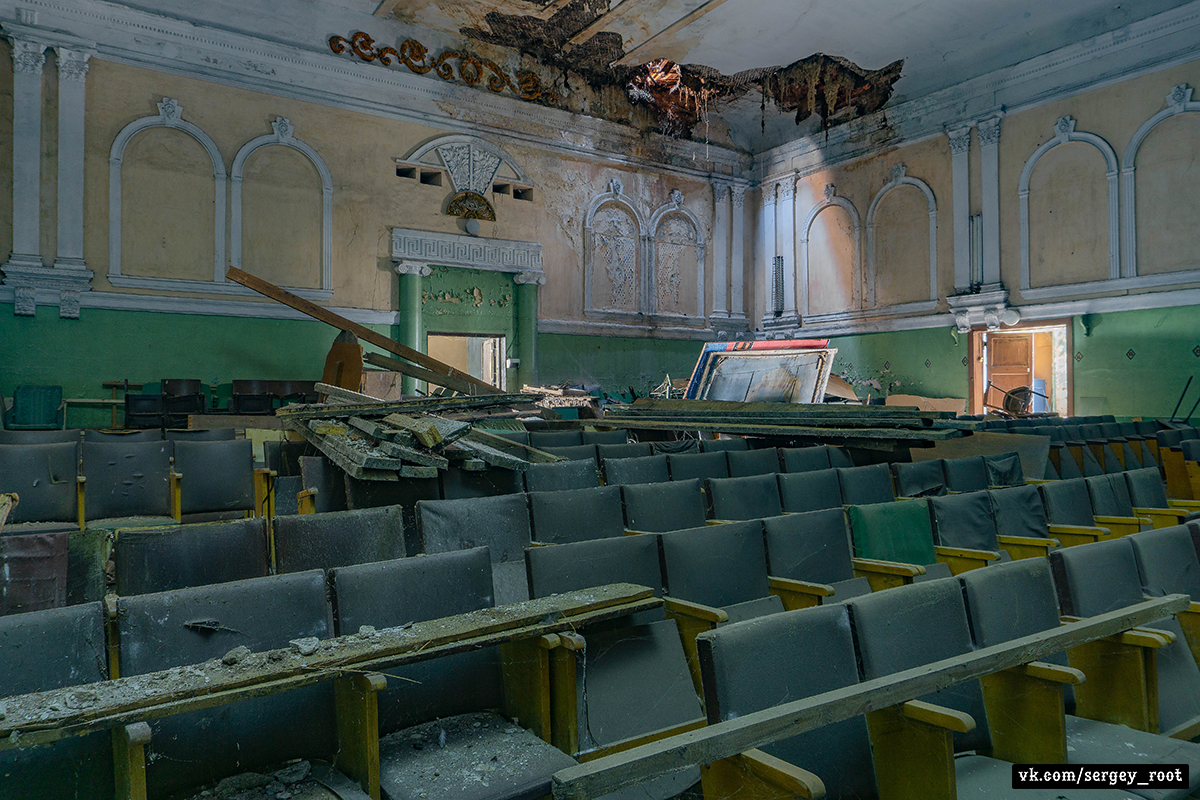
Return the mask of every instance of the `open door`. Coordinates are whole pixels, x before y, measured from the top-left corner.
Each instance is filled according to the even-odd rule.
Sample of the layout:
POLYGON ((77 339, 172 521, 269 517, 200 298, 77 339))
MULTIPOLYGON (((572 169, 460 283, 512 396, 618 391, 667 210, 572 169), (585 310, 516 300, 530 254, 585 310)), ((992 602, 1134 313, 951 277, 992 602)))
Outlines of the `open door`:
POLYGON ((1070 326, 1064 323, 1039 323, 1035 326, 1006 328, 1002 331, 975 330, 971 333, 969 368, 972 413, 982 413, 1003 408, 1005 393, 1026 386, 1033 394, 1030 411, 1036 413, 1054 412, 1064 416, 1070 414, 1070 326))

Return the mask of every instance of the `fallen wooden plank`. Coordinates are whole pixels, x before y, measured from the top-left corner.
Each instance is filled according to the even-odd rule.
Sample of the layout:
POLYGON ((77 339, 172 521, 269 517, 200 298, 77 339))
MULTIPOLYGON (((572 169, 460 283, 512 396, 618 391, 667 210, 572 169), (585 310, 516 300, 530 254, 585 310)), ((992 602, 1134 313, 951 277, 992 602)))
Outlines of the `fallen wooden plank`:
POLYGON ((398 481, 400 476, 394 471, 365 469, 342 454, 341 450, 327 446, 328 438, 320 436, 309 430, 305 422, 301 420, 294 421, 288 420, 287 425, 288 429, 297 432, 333 462, 337 466, 353 478, 364 480, 375 480, 398 481))
POLYGON ((439 471, 437 467, 423 466, 403 465, 396 473, 402 478, 420 478, 424 479, 433 478, 437 478, 439 471))
POLYGON ((432 416, 415 417, 397 414, 389 414, 383 418, 383 422, 411 434, 423 445, 427 447, 445 446, 466 435, 471 429, 471 424, 432 416))
POLYGON ((441 385, 440 380, 446 377, 465 381, 476 386, 475 393, 500 394, 499 389, 420 352, 401 344, 366 327, 310 302, 255 276, 230 266, 226 274, 227 278, 312 317, 342 330, 352 333, 362 340, 393 353, 433 371, 438 376, 437 380, 430 378, 431 382, 441 385))
POLYGON ((476 427, 472 429, 466 438, 499 451, 532 463, 551 463, 563 460, 561 457, 553 455, 544 451, 480 429, 476 427))
POLYGON ((328 384, 317 382, 314 387, 319 394, 326 395, 329 401, 342 405, 380 403, 385 402, 372 396, 328 384))
MULTIPOLYGON (((384 455, 361 438, 357 440, 362 446, 357 445, 349 434, 332 434, 323 436, 314 430, 314 434, 322 437, 322 451, 332 449, 341 453, 347 460, 361 468, 372 470, 388 470, 399 469, 402 465, 401 461, 394 457, 384 455)), ((311 427, 315 423, 311 421, 307 424, 311 427)))
POLYGON ((502 451, 468 437, 460 439, 454 443, 454 447, 468 452, 471 456, 479 459, 490 465, 522 472, 526 471, 530 465, 529 461, 502 451))
POLYGON ((762 425, 746 422, 711 423, 707 422, 679 422, 652 420, 644 421, 622 420, 626 427, 635 430, 639 429, 685 431, 705 431, 744 435, 792 437, 803 437, 817 439, 836 438, 840 440, 909 441, 938 441, 962 436, 963 432, 958 430, 925 428, 917 430, 893 428, 829 428, 783 425, 762 425))
POLYGON ((12 508, 16 506, 19 501, 18 495, 14 493, 0 493, 0 529, 2 529, 12 508))
POLYGON ((427 398, 389 403, 379 403, 356 405, 312 404, 295 404, 276 410, 276 417, 297 419, 323 417, 334 415, 358 415, 377 416, 393 413, 440 413, 458 410, 532 404, 536 397, 522 394, 508 394, 473 397, 427 398))
POLYGON ((282 692, 357 672, 372 671, 563 631, 573 631, 590 623, 660 607, 661 602, 648 588, 627 584, 613 584, 404 626, 324 640, 305 656, 296 647, 251 654, 228 666, 218 659, 152 673, 5 699, 5 716, 0 719, 0 751, 31 746, 90 732, 282 692))
POLYGON ((901 703, 959 683, 1034 661, 1078 645, 1160 620, 1186 608, 1190 602, 1188 596, 1176 594, 1152 600, 955 657, 753 713, 559 771, 553 777, 554 800, 590 800, 660 775, 703 765, 842 720, 901 703))

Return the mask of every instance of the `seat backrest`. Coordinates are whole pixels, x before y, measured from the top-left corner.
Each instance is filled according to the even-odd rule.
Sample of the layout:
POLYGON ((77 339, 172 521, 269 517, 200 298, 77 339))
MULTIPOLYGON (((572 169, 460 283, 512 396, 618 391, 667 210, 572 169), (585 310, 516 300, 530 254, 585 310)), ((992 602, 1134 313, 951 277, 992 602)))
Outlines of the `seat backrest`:
POLYGON ((989 488, 986 462, 982 456, 969 456, 960 458, 944 459, 944 469, 948 491, 959 492, 982 491, 989 488))
POLYGON ((831 468, 846 468, 853 467, 854 463, 846 449, 842 447, 831 446, 827 446, 830 464, 831 468))
POLYGON ((153 429, 130 432, 115 432, 87 429, 83 433, 83 441, 95 443, 124 443, 147 442, 158 442, 163 440, 160 430, 153 429))
POLYGON ((571 461, 531 464, 524 473, 525 491, 532 492, 561 491, 596 487, 600 486, 600 477, 594 463, 587 460, 571 461))
POLYGON ((895 496, 890 471, 887 464, 880 463, 861 467, 844 468, 838 469, 843 505, 860 505, 889 502, 895 500, 895 496))
POLYGON ((492 430, 485 428, 480 428, 490 434, 516 442, 520 444, 529 445, 530 443, 529 433, 527 431, 505 430, 492 430))
POLYGON ((1039 485, 1049 522, 1055 524, 1085 526, 1096 526, 1086 479, 1072 479, 1048 483, 1039 485))
POLYGON ((299 460, 303 489, 318 489, 314 499, 314 508, 317 513, 347 510, 346 484, 342 470, 336 467, 325 456, 301 456, 299 460))
POLYGON ((624 535, 624 520, 620 487, 614 485, 562 491, 532 492, 528 495, 532 539, 543 544, 565 543, 604 538, 620 537, 624 535))
POLYGON ((599 463, 597 452, 597 445, 591 444, 585 445, 555 446, 541 448, 544 452, 564 458, 573 461, 578 460, 591 461, 597 468, 599 463))
POLYGON ((1181 442, 1181 448, 1185 461, 1200 461, 1200 439, 1187 439, 1181 442))
POLYGON ((532 447, 543 450, 548 447, 565 447, 576 446, 584 444, 581 431, 577 430, 566 430, 562 431, 529 431, 529 442, 532 447))
POLYGON ((1118 474, 1089 477, 1085 479, 1088 489, 1094 515, 1103 516, 1134 517, 1132 504, 1123 474, 1118 474))
POLYGON ((76 477, 79 467, 79 444, 72 442, 40 444, 0 444, 0 493, 17 493, 20 501, 9 511, 9 523, 38 522, 71 522, 77 520, 77 494, 76 477))
POLYGON ((1100 432, 1105 438, 1110 440, 1123 438, 1126 434, 1121 423, 1110 422, 1100 423, 1100 432))
POLYGON ((762 523, 759 519, 746 521, 669 532, 661 535, 663 565, 667 594, 674 598, 719 608, 770 596, 762 523))
POLYGON ((1153 467, 1126 471, 1124 476, 1130 495, 1132 505, 1136 508, 1169 508, 1165 487, 1158 469, 1153 467))
MULTIPOLYGON (((1054 446, 1059 455, 1059 461, 1058 468, 1059 478, 1063 480, 1068 480, 1076 478, 1082 478, 1084 474, 1082 466, 1066 445, 1054 446)), ((1094 455, 1091 460, 1094 462, 1094 455)))
POLYGON ((922 565, 932 565, 936 560, 928 500, 920 497, 914 500, 851 506, 847 509, 855 555, 859 557, 922 565))
POLYGON ((667 455, 648 455, 643 457, 608 459, 603 459, 602 464, 606 484, 612 486, 626 484, 655 483, 669 481, 667 455))
POLYGON ((1157 421, 1151 420, 1139 420, 1133 422, 1139 436, 1150 438, 1155 436, 1160 427, 1157 421))
POLYGON ((1200 563, 1189 525, 1178 525, 1160 529, 1146 531, 1127 537, 1133 548, 1144 595, 1156 597, 1174 593, 1183 593, 1195 597, 1200 597, 1200 563))
POLYGON ((531 533, 527 500, 524 493, 452 500, 422 500, 417 502, 417 516, 425 553, 432 554, 488 547, 494 563, 522 561, 524 549, 531 544, 531 533))
POLYGON ((282 574, 315 569, 331 569, 344 566, 403 558, 406 554, 403 514, 400 505, 375 508, 275 517, 272 522, 274 534, 277 571, 282 574))
POLYGON ((1065 615, 1092 616, 1136 604, 1143 599, 1142 586, 1132 545, 1126 536, 1121 538, 1051 551, 1050 555, 1060 607, 1065 615))
POLYGON ((984 456, 987 478, 989 486, 1019 486, 1025 484, 1025 479, 1019 454, 1015 452, 1001 454, 989 455, 984 456))
POLYGON ((932 459, 927 461, 903 462, 896 462, 891 465, 893 472, 898 495, 906 497, 941 495, 946 493, 946 479, 943 465, 945 459, 932 459))
POLYGON ((175 441, 174 446, 174 471, 182 475, 181 486, 181 509, 183 514, 248 510, 253 510, 255 502, 253 441, 249 439, 223 441, 175 441))
MULTIPOLYGON (((871 680, 970 652, 973 646, 961 586, 956 578, 942 578, 899 587, 848 600, 864 679, 871 680)), ((974 680, 952 686, 920 699, 970 714, 976 721, 975 730, 964 734, 954 733, 955 751, 991 749, 990 736, 980 683, 974 680)))
MULTIPOLYGON (((988 568, 964 572, 959 577, 964 589, 974 640, 978 647, 993 646, 1042 631, 1056 628, 1060 625, 1058 603, 1049 560, 1041 558, 1030 558, 992 565, 988 568)), ((1043 660, 1066 664, 1066 653, 1060 653, 1043 660)))
POLYGON ((105 442, 90 442, 85 439, 83 444, 82 473, 85 478, 85 512, 87 520, 145 515, 169 516, 171 511, 169 495, 170 443, 157 441, 121 443, 105 442))
POLYGON ((626 485, 621 487, 627 529, 644 532, 658 532, 687 529, 704 525, 706 518, 706 502, 700 479, 692 479, 665 483, 626 485))
POLYGON ((831 466, 829 458, 830 448, 823 446, 795 448, 779 448, 780 458, 784 471, 788 473, 798 473, 829 469, 831 466))
POLYGON ((467 470, 452 465, 449 469, 439 471, 441 497, 447 500, 489 497, 499 495, 519 493, 523 491, 523 481, 521 473, 515 470, 500 467, 490 466, 483 470, 467 470))
POLYGON ((115 564, 116 593, 121 596, 144 594, 267 576, 270 571, 265 517, 229 521, 160 527, 122 529, 117 531, 113 548, 113 560, 115 564))
POLYGON ((82 430, 76 428, 61 430, 8 430, 0 429, 0 445, 23 445, 44 444, 68 442, 78 444, 81 440, 82 430))
POLYGON ((167 441, 228 441, 237 439, 235 428, 214 428, 193 430, 181 429, 170 429, 165 432, 167 441))
POLYGON ((1079 426, 1080 432, 1085 440, 1094 441, 1099 441, 1105 438, 1101 427, 1099 423, 1088 423, 1079 426))
POLYGON ((828 584, 851 580, 854 576, 849 532, 844 511, 840 507, 831 509, 763 518, 769 571, 772 576, 824 584, 828 584))
POLYGON ((598 457, 602 461, 606 459, 613 460, 643 457, 648 457, 654 454, 650 442, 640 443, 633 443, 607 444, 601 443, 596 445, 598 457))
MULTIPOLYGON (((339 633, 344 636, 358 631, 364 626, 385 629, 494 607, 491 558, 486 547, 454 552, 338 568, 331 572, 339 633)), ((387 670, 400 679, 389 681, 389 688, 378 695, 380 735, 430 720, 503 705, 497 648, 488 648, 387 670)))
MULTIPOLYGON (((731 720, 792 701, 852 686, 859 682, 856 653, 846 605, 834 604, 791 613, 767 615, 698 635, 697 644, 709 724, 731 720)), ((865 716, 859 716, 761 746, 762 751, 821 776, 829 798, 876 798, 878 793, 865 716)))
POLYGON ((581 431, 582 444, 611 445, 622 445, 629 442, 629 432, 625 429, 619 429, 610 431, 588 430, 581 431))
POLYGON ((720 479, 709 479, 708 490, 712 502, 714 519, 735 520, 747 520, 779 515, 783 513, 778 482, 775 473, 720 479))
POLYGON ((732 477, 743 477, 753 475, 772 474, 780 472, 780 463, 777 448, 763 448, 754 450, 738 451, 731 451, 727 453, 730 475, 732 477))
POLYGON ((930 498, 930 506, 934 519, 937 541, 941 546, 992 551, 999 550, 997 535, 998 530, 990 499, 987 492, 971 492, 930 498))
MULTIPOLYGON (((5 697, 103 681, 108 677, 102 604, 97 602, 0 617, 0 696, 5 697)), ((114 795, 112 746, 109 731, 68 738, 46 746, 0 752, 0 780, 6 800, 47 800, 54 797, 75 800, 107 800, 114 795)))
POLYGON ((838 469, 825 469, 796 473, 785 473, 778 476, 779 489, 783 512, 794 513, 842 507, 842 497, 838 469))
POLYGON ((658 539, 657 535, 638 535, 576 542, 542 547, 530 547, 525 552, 530 584, 530 595, 534 598, 622 582, 651 587, 656 597, 663 594, 663 582, 660 565, 658 539))
POLYGON ((1181 429, 1162 429, 1155 433, 1160 450, 1164 448, 1177 447, 1183 439, 1185 432, 1181 429))
POLYGON ((722 451, 717 452, 674 454, 668 455, 668 461, 671 480, 676 481, 694 479, 724 478, 729 477, 729 471, 727 453, 722 451))
MULTIPOLYGON (((290 640, 311 637, 326 639, 334 634, 324 574, 317 570, 290 575, 272 576, 118 599, 117 633, 121 676, 132 676, 218 658, 240 645, 255 652, 287 647, 290 640)), ((147 748, 147 782, 151 797, 164 797, 235 774, 291 759, 319 757, 334 750, 333 685, 325 683, 289 692, 151 721, 153 736, 147 748)))
POLYGON ((13 392, 13 407, 3 415, 5 424, 9 429, 60 428, 63 418, 63 390, 61 386, 39 385, 18 385, 13 392))
POLYGON ((1047 517, 1040 493, 1037 486, 1029 486, 1004 488, 987 492, 992 508, 997 531, 1002 531, 1005 535, 1044 538, 1049 538, 1047 517))
POLYGON ((737 437, 736 438, 714 439, 700 439, 701 452, 707 453, 721 451, 745 451, 749 449, 749 444, 745 438, 737 437))

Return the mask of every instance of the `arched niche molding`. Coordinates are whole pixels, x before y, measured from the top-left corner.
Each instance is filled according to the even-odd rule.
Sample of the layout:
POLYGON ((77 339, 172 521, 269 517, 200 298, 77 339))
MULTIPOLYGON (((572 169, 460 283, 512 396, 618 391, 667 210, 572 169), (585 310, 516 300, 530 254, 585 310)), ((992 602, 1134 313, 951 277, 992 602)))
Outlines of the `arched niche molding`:
POLYGON ((512 172, 511 179, 518 184, 531 185, 528 177, 516 160, 501 147, 476 136, 466 135, 449 135, 434 139, 419 146, 401 161, 408 164, 428 163, 435 153, 448 174, 456 192, 469 191, 485 196, 490 192, 493 181, 503 166, 512 172))
POLYGON ((321 181, 322 205, 322 292, 331 297, 333 291, 332 268, 333 188, 331 173, 320 155, 309 145, 295 138, 295 128, 287 118, 277 117, 271 124, 274 133, 258 137, 246 143, 236 154, 231 170, 232 184, 231 251, 230 258, 232 266, 240 269, 242 258, 242 185, 246 162, 253 153, 262 148, 272 146, 284 146, 298 151, 305 156, 318 172, 321 181))
POLYGON ((121 173, 125 150, 133 137, 148 129, 162 127, 181 131, 191 136, 205 149, 212 160, 215 184, 214 283, 224 283, 225 265, 226 182, 227 176, 222 155, 214 141, 196 125, 182 118, 183 109, 174 98, 165 97, 157 105, 160 114, 135 120, 120 131, 113 142, 110 152, 109 243, 109 281, 117 287, 195 290, 193 286, 212 287, 205 281, 179 280, 123 276, 121 266, 122 198, 121 173))
POLYGON ((883 308, 890 312, 933 310, 938 301, 937 270, 937 208, 935 196, 930 186, 922 180, 908 175, 906 165, 900 163, 892 168, 891 178, 873 198, 868 209, 866 220, 867 273, 866 278, 866 307, 870 309, 883 308), (891 305, 880 307, 876 305, 875 289, 876 267, 874 221, 877 210, 883 198, 892 191, 903 186, 916 187, 924 196, 927 204, 929 217, 929 247, 928 262, 929 300, 891 305))
POLYGON ((862 286, 863 282, 862 267, 862 228, 861 219, 853 203, 845 197, 837 196, 835 184, 826 184, 823 190, 823 199, 810 209, 800 227, 800 243, 801 259, 800 274, 801 296, 800 306, 803 322, 812 323, 835 321, 861 315, 863 300, 862 286), (812 225, 821 212, 834 206, 845 211, 851 220, 852 231, 851 235, 853 251, 852 264, 853 309, 849 311, 814 315, 809 308, 809 281, 810 263, 809 242, 812 225))
MULTIPOLYGON (((653 212, 650 219, 646 250, 646 271, 651 313, 676 318, 683 316, 691 320, 703 320, 705 313, 705 253, 706 245, 703 234, 703 227, 698 217, 685 206, 682 191, 672 190, 669 200, 653 212), (660 293, 660 279, 671 280, 667 275, 661 274, 660 270, 666 269, 666 265, 659 265, 659 257, 666 254, 665 248, 660 247, 661 228, 674 220, 682 221, 691 228, 691 245, 695 251, 697 268, 696 291, 696 315, 683 315, 662 311, 660 293)), ((678 257, 674 268, 679 269, 678 257)))
POLYGON ((1067 295, 1110 290, 1118 287, 1110 282, 1120 279, 1120 236, 1118 170, 1118 162, 1113 148, 1101 137, 1095 134, 1076 131, 1076 120, 1068 115, 1058 119, 1054 126, 1054 137, 1037 148, 1026 163, 1019 180, 1018 189, 1020 213, 1021 291, 1023 299, 1041 299, 1067 295), (1109 251, 1109 279, 1057 286, 1031 288, 1031 273, 1029 199, 1031 178, 1038 161, 1052 149, 1068 142, 1081 142, 1093 146, 1104 158, 1108 188, 1109 251))
POLYGON ((614 178, 608 185, 608 190, 593 197, 587 208, 584 221, 584 306, 585 316, 614 318, 632 322, 642 322, 651 304, 648 291, 646 250, 648 237, 646 219, 631 198, 623 193, 623 181, 614 178), (632 285, 627 289, 632 292, 635 302, 633 309, 596 308, 593 292, 596 264, 595 252, 598 243, 595 228, 596 217, 605 207, 613 207, 628 215, 634 224, 632 262, 632 285))
POLYGON ((1125 250, 1123 273, 1126 278, 1138 278, 1137 284, 1146 286, 1193 282, 1200 279, 1200 270, 1193 270, 1143 276, 1139 278, 1137 262, 1136 193, 1136 158, 1144 141, 1159 123, 1183 114, 1200 112, 1200 103, 1192 100, 1193 88, 1186 84, 1178 84, 1166 96, 1167 107, 1147 119, 1134 134, 1125 151, 1122 161, 1122 181, 1124 189, 1124 244, 1125 250))

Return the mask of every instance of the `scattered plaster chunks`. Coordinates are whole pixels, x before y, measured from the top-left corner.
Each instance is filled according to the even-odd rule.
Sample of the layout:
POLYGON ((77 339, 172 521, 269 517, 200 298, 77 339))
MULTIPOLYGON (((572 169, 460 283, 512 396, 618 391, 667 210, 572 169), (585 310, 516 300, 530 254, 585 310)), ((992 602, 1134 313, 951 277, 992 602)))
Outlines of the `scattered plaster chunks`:
POLYGON ((309 637, 290 641, 289 643, 294 649, 298 651, 301 656, 306 656, 314 654, 317 650, 319 645, 319 640, 315 637, 309 637))
POLYGON ((307 761, 299 761, 274 773, 274 778, 286 785, 297 783, 305 779, 308 775, 311 769, 311 764, 307 761))
POLYGON ((235 665, 243 660, 251 654, 251 650, 245 645, 236 647, 225 654, 221 660, 224 665, 229 666, 235 665))

